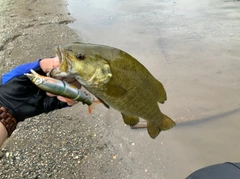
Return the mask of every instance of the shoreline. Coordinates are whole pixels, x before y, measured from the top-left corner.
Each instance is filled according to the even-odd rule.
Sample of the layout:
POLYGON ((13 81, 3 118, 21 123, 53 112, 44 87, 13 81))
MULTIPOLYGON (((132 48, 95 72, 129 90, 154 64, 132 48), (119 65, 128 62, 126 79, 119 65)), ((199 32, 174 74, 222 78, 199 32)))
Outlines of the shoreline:
MULTIPOLYGON (((27 119, 23 122, 18 123, 17 129, 13 133, 11 137, 5 141, 0 151, 0 178, 48 178, 86 178, 86 176, 100 176, 104 178, 109 178, 113 173, 119 176, 123 175, 116 166, 112 165, 112 157, 115 153, 112 144, 104 139, 103 133, 96 135, 96 130, 101 130, 100 114, 88 115, 86 106, 80 104, 70 108, 59 110, 27 119), (99 157, 105 158, 100 160, 99 157)), ((81 39, 67 24, 74 21, 67 9, 67 1, 58 1, 50 0, 46 3, 39 1, 13 0, 13 1, 4 0, 0 2, 0 55, 1 59, 0 74, 5 73, 18 65, 41 58, 54 56, 54 46, 68 43, 74 41, 81 41, 81 39)))
POLYGON ((80 103, 75 106, 30 118, 18 124, 17 129, 0 150, 0 178, 27 178, 31 179, 42 178, 82 178, 121 178, 128 179, 149 178, 153 179, 166 178, 184 178, 200 168, 225 161, 238 162, 239 151, 236 144, 239 122, 238 118, 239 114, 237 96, 240 96, 239 87, 240 80, 238 76, 240 64, 238 47, 240 34, 238 28, 240 24, 238 20, 240 16, 238 11, 240 4, 235 1, 210 1, 203 2, 186 0, 176 3, 152 0, 147 3, 143 0, 137 4, 132 1, 107 1, 103 3, 95 1, 71 1, 68 7, 66 1, 21 0, 17 1, 1 0, 0 5, 0 54, 1 60, 0 71, 3 73, 20 64, 55 55, 53 47, 73 41, 88 41, 92 43, 110 45, 125 50, 138 59, 151 71, 153 75, 163 83, 169 97, 166 104, 160 106, 162 111, 181 124, 168 131, 161 133, 159 138, 152 140, 144 129, 132 130, 123 123, 120 113, 113 109, 107 109, 102 105, 97 106, 92 115, 88 114, 86 105, 80 103), (72 11, 78 20, 74 24, 70 24, 73 20, 67 9, 72 11), (226 147, 231 152, 226 152, 226 147))
POLYGON ((56 45, 67 43, 73 40, 81 40, 78 36, 73 30, 65 25, 74 21, 67 9, 67 1, 58 1, 50 0, 47 4, 43 2, 39 1, 26 2, 23 0, 17 1, 13 1, 3 0, 0 4, 1 19, 0 24, 0 39, 1 37, 0 46, 0 52, 2 64, 5 64, 3 69, 1 65, 0 72, 3 73, 8 71, 15 66, 24 63, 31 61, 37 60, 39 58, 48 57, 54 55, 53 47, 56 45))

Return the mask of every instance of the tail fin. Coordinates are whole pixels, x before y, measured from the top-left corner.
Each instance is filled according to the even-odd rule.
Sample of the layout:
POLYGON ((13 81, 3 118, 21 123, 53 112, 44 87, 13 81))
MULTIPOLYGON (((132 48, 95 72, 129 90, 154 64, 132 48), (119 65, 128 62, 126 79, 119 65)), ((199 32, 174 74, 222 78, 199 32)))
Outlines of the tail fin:
POLYGON ((153 138, 153 139, 157 137, 162 130, 167 130, 173 127, 174 125, 175 127, 175 122, 167 116, 163 114, 163 118, 161 120, 160 119, 158 123, 154 122, 148 122, 147 126, 148 132, 151 138, 153 138))

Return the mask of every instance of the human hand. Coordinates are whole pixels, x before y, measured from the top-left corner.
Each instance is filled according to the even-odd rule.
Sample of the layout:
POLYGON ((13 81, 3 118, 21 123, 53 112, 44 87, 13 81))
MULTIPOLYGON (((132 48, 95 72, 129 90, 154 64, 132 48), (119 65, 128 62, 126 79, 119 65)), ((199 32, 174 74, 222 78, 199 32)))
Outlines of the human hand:
MULTIPOLYGON (((41 90, 34 84, 29 79, 25 74, 30 72, 31 68, 41 75, 45 75, 48 71, 58 67, 59 61, 57 57, 53 58, 48 58, 20 65, 13 69, 7 73, 3 74, 0 83, 0 106, 4 107, 5 112, 6 114, 3 120, 7 117, 11 116, 16 119, 17 122, 22 121, 30 117, 36 116, 43 113, 47 113, 54 110, 63 108, 69 105, 77 104, 77 102, 60 96, 54 97, 49 97, 45 91, 41 90)), ((7 131, 1 130, 5 128, 4 127, 1 122, 0 130, 5 132, 0 134, 1 135, 10 136, 16 125, 12 123, 7 126, 11 126, 11 129, 6 126, 5 127, 7 131)), ((77 88, 81 88, 81 84, 76 81, 77 80, 72 78, 70 79, 61 79, 63 80, 77 87, 77 88)), ((0 139, 0 145, 2 142, 0 139)))
POLYGON ((59 100, 66 103, 70 106, 74 105, 78 103, 79 102, 72 99, 67 98, 62 96, 58 96, 54 94, 46 92, 47 96, 51 97, 55 97, 55 95, 58 99, 59 100))
MULTIPOLYGON (((59 65, 59 60, 57 56, 53 58, 47 58, 40 61, 40 65, 42 69, 46 74, 50 72, 52 70, 58 67, 59 65)), ((74 104, 78 103, 78 102, 71 99, 60 96, 46 92, 49 97, 53 97, 56 96, 60 101, 65 102, 70 106, 74 105, 74 104)), ((55 78, 64 81, 65 81, 70 84, 73 85, 79 89, 81 88, 81 84, 74 78, 55 78)))

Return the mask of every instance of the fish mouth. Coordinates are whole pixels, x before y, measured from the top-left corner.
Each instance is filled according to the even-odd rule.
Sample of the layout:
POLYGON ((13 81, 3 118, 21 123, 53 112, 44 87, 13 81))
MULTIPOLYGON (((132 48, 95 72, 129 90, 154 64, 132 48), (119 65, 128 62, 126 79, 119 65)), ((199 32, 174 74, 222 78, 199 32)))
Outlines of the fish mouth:
POLYGON ((55 48, 57 58, 58 56, 59 62, 59 67, 55 68, 57 69, 53 69, 49 72, 48 76, 55 77, 71 77, 72 75, 70 73, 72 69, 71 64, 71 60, 67 58, 64 54, 64 48, 61 47, 61 46, 56 46, 55 48))
POLYGON ((56 53, 60 63, 61 64, 63 60, 63 51, 61 46, 56 46, 55 49, 56 53))

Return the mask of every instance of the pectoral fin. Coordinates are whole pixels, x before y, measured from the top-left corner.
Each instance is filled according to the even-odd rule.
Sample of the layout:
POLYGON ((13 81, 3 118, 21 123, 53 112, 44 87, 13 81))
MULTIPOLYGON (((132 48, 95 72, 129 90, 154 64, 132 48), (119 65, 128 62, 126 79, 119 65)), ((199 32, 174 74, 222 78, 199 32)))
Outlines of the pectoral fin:
POLYGON ((93 101, 93 102, 89 107, 88 105, 88 110, 89 114, 92 114, 93 109, 94 109, 97 104, 103 104, 105 107, 110 108, 109 105, 107 105, 104 101, 99 98, 98 99, 98 100, 93 101))
POLYGON ((94 100, 90 106, 88 106, 88 110, 89 114, 92 114, 92 112, 94 108, 97 104, 101 104, 101 101, 99 100, 95 100, 95 102, 94 100))
POLYGON ((135 116, 129 116, 122 113, 121 113, 125 124, 132 126, 136 125, 139 121, 139 118, 135 116))
POLYGON ((158 98, 158 102, 162 103, 163 105, 164 101, 166 101, 167 99, 167 97, 166 92, 162 84, 162 83, 157 80, 155 80, 158 90, 159 94, 158 98))
POLYGON ((126 94, 127 92, 128 91, 119 85, 109 85, 111 84, 107 85, 107 89, 105 91, 107 95, 115 97, 120 97, 126 94))

